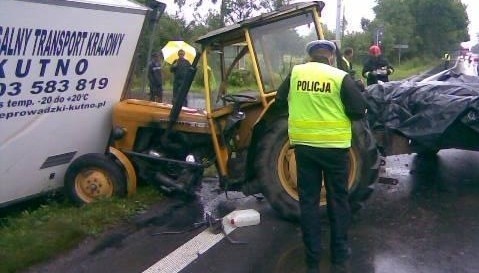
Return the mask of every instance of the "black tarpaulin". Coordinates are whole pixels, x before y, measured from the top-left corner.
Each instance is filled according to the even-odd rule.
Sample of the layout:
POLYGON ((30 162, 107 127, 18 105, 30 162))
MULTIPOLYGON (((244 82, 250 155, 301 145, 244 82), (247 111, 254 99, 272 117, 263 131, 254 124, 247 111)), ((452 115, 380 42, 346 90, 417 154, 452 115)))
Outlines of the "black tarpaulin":
POLYGON ((389 82, 368 87, 364 94, 368 103, 368 119, 372 130, 384 130, 399 133, 425 147, 433 149, 437 148, 441 137, 448 127, 455 122, 461 122, 479 133, 479 77, 449 74, 445 73, 441 79, 445 81, 411 82, 389 82))

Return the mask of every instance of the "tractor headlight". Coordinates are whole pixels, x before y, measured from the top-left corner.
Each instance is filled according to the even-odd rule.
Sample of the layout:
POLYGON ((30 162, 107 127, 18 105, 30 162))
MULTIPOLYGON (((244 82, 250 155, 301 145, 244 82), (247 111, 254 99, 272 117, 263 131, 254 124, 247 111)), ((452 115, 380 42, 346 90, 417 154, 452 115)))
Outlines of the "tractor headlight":
POLYGON ((115 126, 112 131, 112 136, 114 140, 118 140, 122 138, 126 135, 126 129, 121 127, 115 126))

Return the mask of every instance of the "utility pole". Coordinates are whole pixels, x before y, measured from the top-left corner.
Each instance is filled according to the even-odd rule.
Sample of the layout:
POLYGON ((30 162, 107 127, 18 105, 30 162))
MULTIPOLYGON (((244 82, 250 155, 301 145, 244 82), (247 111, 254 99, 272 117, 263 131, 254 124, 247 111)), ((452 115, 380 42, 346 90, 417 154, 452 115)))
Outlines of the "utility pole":
POLYGON ((335 39, 337 44, 341 49, 342 27, 342 10, 343 12, 342 4, 342 0, 337 0, 337 7, 336 24, 335 39))

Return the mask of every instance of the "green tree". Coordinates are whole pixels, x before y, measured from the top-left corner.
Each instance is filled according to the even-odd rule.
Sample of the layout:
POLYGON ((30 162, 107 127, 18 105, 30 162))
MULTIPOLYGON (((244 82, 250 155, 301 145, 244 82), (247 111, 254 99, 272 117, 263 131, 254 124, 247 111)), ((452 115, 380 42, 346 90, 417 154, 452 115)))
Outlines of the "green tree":
MULTIPOLYGON (((345 36, 342 41, 342 48, 351 47, 354 51, 353 59, 353 63, 363 63, 366 58, 368 54, 368 50, 371 44, 371 37, 369 32, 354 32, 346 35, 345 36)), ((355 69, 358 70, 358 68, 355 69)))
MULTIPOLYGON (((147 64, 150 42, 152 46, 151 52, 160 51, 169 40, 183 40, 194 46, 195 46, 194 41, 200 36, 206 33, 208 29, 202 22, 195 20, 189 22, 184 18, 184 14, 180 14, 180 13, 172 15, 164 13, 155 27, 154 26, 155 22, 147 15, 144 25, 142 34, 140 38, 134 64, 134 82, 142 82, 147 64)), ((150 4, 151 0, 139 0, 139 2, 147 6, 150 4)), ((169 76, 168 69, 165 69, 165 80, 168 80, 169 76)))
POLYGON ((456 48, 461 41, 468 40, 467 27, 469 22, 465 5, 457 0, 377 0, 377 4, 374 8, 377 17, 368 24, 366 21, 362 22, 363 29, 371 32, 371 37, 376 27, 383 26, 385 35, 383 45, 387 50, 387 55, 390 56, 395 52, 391 49, 394 44, 409 44, 408 50, 404 52, 405 56, 422 55, 441 56, 444 51, 449 51, 456 48))
MULTIPOLYGON (((237 22, 248 18, 252 16, 257 13, 262 12, 273 11, 290 2, 290 0, 218 0, 210 0, 210 3, 215 4, 215 5, 219 3, 219 13, 212 12, 208 12, 207 16, 213 16, 221 18, 220 22, 222 23, 221 26, 223 26, 237 22)), ((194 4, 197 10, 205 4, 204 0, 174 0, 174 3, 178 5, 180 9, 184 6, 188 4, 194 4)))
POLYGON ((260 0, 260 6, 264 8, 267 11, 273 11, 277 10, 283 6, 286 5, 290 4, 291 1, 289 0, 260 0))
POLYGON ((366 18, 362 17, 360 22, 361 28, 364 31, 368 31, 371 23, 371 20, 370 20, 366 18))
POLYGON ((416 39, 418 42, 418 50, 423 53, 427 53, 436 56, 441 56, 446 51, 457 48, 461 41, 469 40, 467 29, 469 22, 466 10, 466 6, 459 1, 455 0, 409 0, 407 2, 412 14, 416 20, 415 31, 416 39))
POLYGON ((413 54, 416 50, 414 39, 414 32, 416 21, 409 9, 408 5, 404 5, 405 0, 379 0, 377 6, 373 9, 376 14, 376 23, 384 26, 384 36, 383 47, 388 50, 386 55, 390 58, 395 54, 394 45, 402 44, 401 45, 407 44, 409 47, 407 51, 409 54, 413 54))
POLYGON ((224 16, 224 20, 225 24, 233 24, 236 22, 252 17, 254 13, 262 8, 257 1, 253 0, 234 0, 230 1, 222 0, 222 6, 224 6, 225 11, 224 16))

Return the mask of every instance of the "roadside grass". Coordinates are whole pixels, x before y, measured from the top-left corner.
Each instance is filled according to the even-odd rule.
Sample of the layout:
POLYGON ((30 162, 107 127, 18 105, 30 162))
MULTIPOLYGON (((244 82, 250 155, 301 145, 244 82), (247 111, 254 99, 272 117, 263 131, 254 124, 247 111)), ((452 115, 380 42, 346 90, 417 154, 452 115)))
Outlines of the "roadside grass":
POLYGON ((128 220, 128 218, 145 210, 152 204, 162 198, 158 191, 146 185, 138 188, 138 192, 134 196, 127 198, 116 198, 101 200, 86 206, 78 207, 67 201, 58 198, 49 200, 35 207, 0 218, 0 273, 6 273, 18 272, 40 262, 45 261, 64 251, 72 249, 88 236, 97 236, 106 230, 128 220))
POLYGON ((421 73, 430 69, 440 64, 440 61, 436 59, 428 59, 417 58, 403 62, 401 65, 393 65, 395 70, 393 74, 391 74, 389 78, 391 81, 395 81, 405 79, 412 76, 421 74, 421 73))

